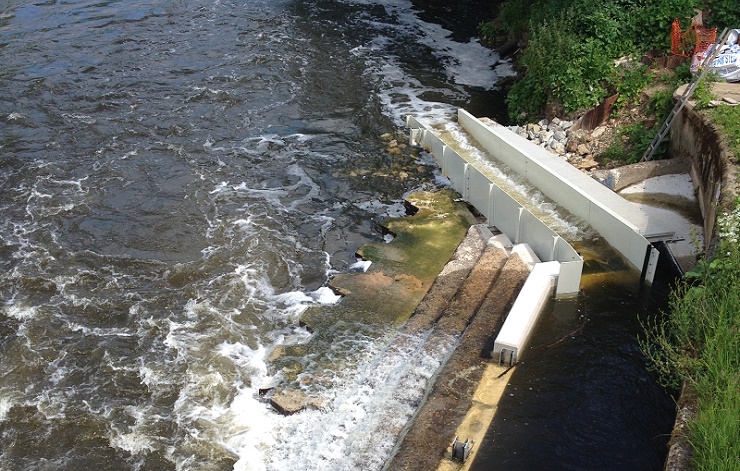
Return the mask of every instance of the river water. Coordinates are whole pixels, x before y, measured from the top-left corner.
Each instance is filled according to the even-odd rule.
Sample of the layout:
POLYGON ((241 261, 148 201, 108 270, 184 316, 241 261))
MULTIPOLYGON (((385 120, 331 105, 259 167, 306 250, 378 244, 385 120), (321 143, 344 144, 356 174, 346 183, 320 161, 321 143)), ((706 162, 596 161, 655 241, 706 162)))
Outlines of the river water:
MULTIPOLYGON (((403 131, 403 117, 410 113, 434 123, 449 120, 459 106, 500 120, 506 116, 494 83, 510 69, 492 52, 469 39, 488 2, 470 0, 454 10, 444 2, 425 2, 425 10, 406 0, 191 0, 49 1, 5 0, 0 7, 0 365, 0 470, 311 470, 380 469, 391 452, 393 436, 383 422, 390 414, 400 425, 410 418, 428 380, 443 358, 417 358, 413 352, 385 352, 393 326, 338 325, 333 333, 345 359, 334 372, 321 362, 323 407, 288 417, 279 416, 259 397, 258 389, 281 380, 267 358, 278 346, 304 344, 314 335, 298 323, 307 307, 342 302, 325 287, 331 275, 353 269, 355 250, 363 243, 383 240, 375 225, 385 217, 403 214, 403 196, 412 190, 436 188, 443 183, 428 160, 404 162, 386 152, 382 134, 403 131), (401 164, 405 170, 403 179, 392 171, 401 164), (404 366, 416 375, 396 374, 404 366)), ((587 370, 597 380, 616 376, 615 384, 574 391, 570 368, 557 368, 555 376, 533 368, 522 381, 537 381, 548 396, 572 402, 571 412, 591 407, 607 423, 610 415, 648 418, 620 421, 623 427, 583 428, 577 424, 598 419, 592 415, 540 413, 530 404, 518 409, 536 415, 527 424, 541 436, 554 421, 571 421, 580 434, 534 452, 535 459, 563 469, 589 469, 584 463, 603 463, 615 451, 643 445, 632 469, 652 469, 663 458, 665 439, 654 436, 670 429, 671 403, 646 372, 634 345, 639 326, 632 303, 619 310, 609 301, 635 288, 617 287, 593 316, 607 319, 585 338, 597 339, 619 330, 614 350, 628 350, 627 359, 595 363, 587 370), (581 460, 574 463, 557 457, 577 449, 581 460)), ((568 307, 568 321, 542 331, 553 337, 576 321, 568 307)), ((591 354, 586 344, 566 359, 576 366, 591 354)), ((511 453, 530 453, 526 438, 505 445, 511 453)), ((500 465, 503 453, 493 453, 485 462, 500 465)))

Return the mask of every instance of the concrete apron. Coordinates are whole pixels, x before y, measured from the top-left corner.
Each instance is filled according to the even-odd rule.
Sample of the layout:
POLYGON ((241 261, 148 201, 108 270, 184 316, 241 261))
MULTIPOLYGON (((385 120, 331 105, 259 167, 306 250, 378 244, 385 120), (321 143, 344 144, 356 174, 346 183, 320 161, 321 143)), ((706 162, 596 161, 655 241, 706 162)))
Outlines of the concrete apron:
POLYGON ((469 457, 464 463, 451 459, 452 450, 450 446, 437 468, 438 471, 461 471, 468 470, 475 459, 479 444, 483 441, 498 408, 499 403, 513 370, 492 363, 486 366, 478 387, 473 397, 473 402, 464 419, 455 432, 455 436, 462 440, 471 439, 472 446, 469 457))
MULTIPOLYGON (((511 252, 494 237, 489 239, 484 250, 438 319, 431 326, 433 335, 455 336, 459 339, 448 360, 440 370, 412 422, 398 440, 395 454, 385 468, 389 470, 439 470, 467 469, 474 460, 476 451, 492 421, 510 374, 506 369, 495 364, 489 356, 493 340, 501 326, 504 315, 510 308, 532 268, 515 252, 511 252), (467 461, 452 460, 451 444, 456 435, 461 443, 469 439, 472 445, 467 461)), ((407 326, 415 324, 416 318, 424 319, 427 308, 420 308, 409 320, 407 326)), ((481 237, 487 231, 480 228, 472 229, 468 236, 481 237)), ((428 296, 435 298, 435 286, 431 287, 428 296)))

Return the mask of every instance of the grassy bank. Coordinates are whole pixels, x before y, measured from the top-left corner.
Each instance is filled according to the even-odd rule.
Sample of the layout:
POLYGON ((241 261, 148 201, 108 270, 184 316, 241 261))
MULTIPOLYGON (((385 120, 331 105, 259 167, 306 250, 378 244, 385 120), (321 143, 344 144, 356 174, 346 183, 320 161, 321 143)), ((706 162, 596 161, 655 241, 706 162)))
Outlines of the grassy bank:
POLYGON ((689 424, 689 440, 693 449, 695 470, 735 471, 740 460, 740 205, 734 211, 722 217, 718 225, 719 234, 722 238, 714 259, 701 263, 694 272, 687 275, 685 282, 672 295, 670 315, 661 323, 650 328, 651 336, 644 349, 668 386, 687 385, 697 410, 696 416, 689 424))
POLYGON ((735 163, 740 164, 740 106, 722 106, 710 109, 706 111, 708 115, 717 126, 722 134, 724 140, 730 151, 735 157, 735 163))

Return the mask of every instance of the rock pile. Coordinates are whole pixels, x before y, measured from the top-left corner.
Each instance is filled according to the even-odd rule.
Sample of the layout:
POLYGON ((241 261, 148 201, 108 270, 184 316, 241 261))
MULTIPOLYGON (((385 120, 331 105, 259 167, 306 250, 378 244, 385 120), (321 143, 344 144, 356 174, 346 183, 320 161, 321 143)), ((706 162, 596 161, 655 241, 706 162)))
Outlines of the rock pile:
POLYGON ((594 147, 592 143, 604 134, 607 129, 603 126, 598 126, 592 133, 582 129, 574 130, 573 122, 554 118, 550 121, 544 119, 536 123, 530 123, 523 126, 509 126, 510 130, 555 154, 560 156, 579 169, 585 171, 592 170, 600 165, 594 160, 594 147))

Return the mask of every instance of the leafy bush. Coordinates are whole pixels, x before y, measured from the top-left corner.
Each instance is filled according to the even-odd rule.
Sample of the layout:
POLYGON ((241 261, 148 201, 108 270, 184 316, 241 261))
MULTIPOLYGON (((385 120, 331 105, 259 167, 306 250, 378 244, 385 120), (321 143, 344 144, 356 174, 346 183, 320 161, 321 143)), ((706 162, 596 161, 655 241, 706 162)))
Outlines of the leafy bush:
POLYGON ((740 162, 740 107, 737 106, 733 107, 724 105, 709 110, 706 112, 721 131, 726 143, 727 143, 737 162, 740 162))
POLYGON ((707 23, 711 25, 735 28, 740 27, 740 3, 736 0, 706 0, 706 3, 709 8, 709 17, 707 23))
MULTIPOLYGON (((639 121, 623 128, 619 132, 619 138, 614 141, 610 146, 597 157, 597 160, 603 163, 616 162, 622 165, 635 163, 640 160, 656 134, 657 130, 657 126, 650 128, 644 126, 639 121)), ((667 143, 663 142, 659 146, 655 154, 654 159, 659 159, 667 152, 667 143)))
POLYGON ((569 11, 532 28, 532 36, 518 63, 525 71, 525 78, 513 86, 507 99, 512 119, 519 122, 533 115, 541 114, 549 100, 563 105, 565 111, 569 112, 596 105, 607 96, 608 91, 603 78, 612 76, 614 72, 612 62, 599 42, 590 38, 584 40, 574 29, 574 11, 569 11))
POLYGON ((688 24, 695 14, 695 10, 701 8, 703 3, 701 0, 661 0, 646 2, 634 2, 631 11, 631 32, 634 36, 636 44, 645 50, 655 49, 664 50, 670 50, 670 35, 672 22, 677 18, 684 24, 688 24))
POLYGON ((716 98, 712 91, 712 83, 716 81, 716 77, 712 73, 708 73, 697 86, 691 98, 696 102, 696 107, 699 109, 707 108, 710 102, 716 98))
POLYGON ((637 66, 629 65, 628 66, 618 67, 612 80, 615 84, 616 90, 619 95, 615 106, 619 108, 628 103, 636 100, 644 88, 652 82, 654 75, 648 72, 647 67, 642 65, 637 66))
POLYGON ((580 32, 581 36, 591 38, 601 43, 606 54, 613 58, 617 58, 631 53, 635 50, 634 45, 629 29, 630 22, 629 15, 629 8, 624 8, 623 2, 616 1, 608 2, 601 0, 582 0, 575 3, 573 7, 576 20, 575 28, 580 32))
POLYGON ((672 76, 674 89, 682 84, 690 82, 692 79, 692 74, 690 70, 690 63, 687 61, 675 68, 674 74, 672 76))
POLYGON ((498 31, 494 23, 488 21, 479 23, 478 28, 477 28, 480 36, 485 43, 492 43, 494 39, 498 34, 498 31))
POLYGON ((510 119, 514 122, 520 124, 530 121, 542 114, 547 99, 547 95, 545 87, 534 74, 527 74, 513 85, 506 98, 507 107, 509 111, 510 119))
MULTIPOLYGON (((652 49, 668 51, 670 46, 670 33, 673 20, 679 18, 685 24, 703 4, 703 0, 658 0, 649 2, 642 0, 536 0, 532 2, 521 2, 510 0, 502 5, 496 26, 511 36, 530 38, 530 42, 519 60, 519 66, 523 70, 522 81, 511 88, 507 100, 511 119, 516 122, 541 116, 548 102, 561 105, 568 113, 598 104, 603 98, 616 91, 627 95, 620 98, 618 106, 634 99, 637 87, 647 79, 639 72, 614 70, 610 61, 622 56, 639 54, 652 49)), ((732 19, 738 16, 739 3, 735 0, 708 0, 717 18, 732 19)))
POLYGON ((658 91, 653 94, 649 100, 646 111, 650 114, 655 114, 657 121, 662 122, 666 119, 673 108, 674 107, 673 94, 671 90, 664 90, 662 91, 658 91))

